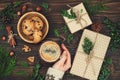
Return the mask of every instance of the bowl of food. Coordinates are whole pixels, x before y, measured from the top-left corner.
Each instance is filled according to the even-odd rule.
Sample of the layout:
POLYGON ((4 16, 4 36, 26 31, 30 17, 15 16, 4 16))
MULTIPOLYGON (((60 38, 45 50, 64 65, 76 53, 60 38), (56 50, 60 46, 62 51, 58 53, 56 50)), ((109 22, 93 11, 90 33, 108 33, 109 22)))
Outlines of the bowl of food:
POLYGON ((19 20, 17 26, 17 30, 20 37, 20 38, 26 42, 31 43, 35 43, 35 44, 40 42, 41 41, 45 38, 47 34, 49 29, 49 25, 47 19, 45 18, 46 17, 41 14, 42 13, 34 12, 27 12, 29 13, 25 13, 19 20))
POLYGON ((43 43, 40 48, 39 51, 40 56, 44 61, 49 62, 54 62, 58 60, 60 58, 61 50, 59 46, 56 42, 52 41, 47 41, 43 43))

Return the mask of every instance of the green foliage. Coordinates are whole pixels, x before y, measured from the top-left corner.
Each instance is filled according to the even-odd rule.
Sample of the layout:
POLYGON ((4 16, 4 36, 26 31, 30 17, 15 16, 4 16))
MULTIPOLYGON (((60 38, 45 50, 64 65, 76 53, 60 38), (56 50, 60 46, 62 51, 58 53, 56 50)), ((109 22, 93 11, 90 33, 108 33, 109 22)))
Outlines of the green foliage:
POLYGON ((75 37, 71 34, 68 34, 67 39, 68 42, 72 41, 74 38, 75 37))
MULTIPOLYGON (((87 10, 90 15, 90 16, 94 16, 95 15, 101 11, 108 10, 108 7, 103 4, 105 3, 101 2, 95 3, 93 6, 92 3, 93 5, 92 0, 82 0, 82 1, 84 4, 87 10)), ((72 9, 71 8, 70 12, 71 13, 67 12, 68 11, 64 9, 61 11, 61 15, 66 17, 70 19, 75 19, 76 17, 76 16, 72 9)), ((83 9, 81 9, 80 11, 82 14, 83 10, 83 9)))
POLYGON ((20 64, 22 67, 28 68, 29 67, 29 63, 28 62, 20 61, 19 65, 20 64))
POLYGON ((120 21, 116 23, 112 22, 110 19, 106 18, 103 19, 103 23, 109 30, 109 36, 111 37, 110 48, 112 51, 116 51, 114 50, 120 47, 120 29, 119 31, 120 27, 120 21))
POLYGON ((82 1, 84 4, 90 16, 94 16, 95 15, 101 11, 108 10, 108 7, 103 4, 105 3, 101 2, 98 2, 93 5, 91 4, 93 4, 92 1, 93 0, 82 0, 82 1))
POLYGON ((93 44, 91 40, 90 42, 90 39, 89 39, 86 37, 85 36, 84 43, 82 46, 83 49, 86 54, 90 54, 90 52, 93 48, 93 44))
POLYGON ((28 73, 25 71, 17 71, 16 74, 16 75, 20 76, 18 75, 26 75, 28 73))
POLYGON ((31 80, 44 80, 44 77, 43 76, 39 74, 39 70, 41 66, 39 63, 40 62, 37 62, 33 70, 33 74, 31 76, 31 80))
POLYGON ((53 30, 55 36, 58 37, 60 36, 59 31, 56 29, 53 30))
POLYGON ((41 5, 45 10, 48 10, 49 7, 48 4, 43 2, 41 5))
POLYGON ((18 12, 14 10, 16 9, 15 8, 21 4, 21 2, 17 2, 13 4, 14 3, 12 3, 8 5, 2 10, 0 12, 0 23, 1 21, 4 25, 7 24, 12 23, 10 22, 14 19, 14 15, 18 12))
POLYGON ((2 46, 0 46, 0 77, 5 77, 10 75, 13 71, 15 67, 16 63, 16 57, 10 57, 8 52, 6 51, 6 47, 2 46))
POLYGON ((67 11, 68 10, 63 9, 61 13, 61 15, 66 17, 70 19, 75 19, 76 17, 76 16, 72 9, 71 9, 69 14, 67 11))
POLYGON ((112 63, 112 59, 111 58, 107 58, 103 63, 101 70, 99 75, 98 80, 108 80, 108 78, 110 74, 110 69, 108 68, 112 63))
POLYGON ((0 30, 2 30, 0 31, 5 30, 5 25, 0 25, 0 30))
POLYGON ((72 41, 74 38, 73 34, 71 34, 67 26, 65 25, 61 28, 57 29, 57 28, 53 30, 53 32, 56 37, 60 37, 60 33, 61 34, 65 34, 66 37, 65 37, 68 43, 72 41), (62 33, 61 32, 62 30, 62 33))

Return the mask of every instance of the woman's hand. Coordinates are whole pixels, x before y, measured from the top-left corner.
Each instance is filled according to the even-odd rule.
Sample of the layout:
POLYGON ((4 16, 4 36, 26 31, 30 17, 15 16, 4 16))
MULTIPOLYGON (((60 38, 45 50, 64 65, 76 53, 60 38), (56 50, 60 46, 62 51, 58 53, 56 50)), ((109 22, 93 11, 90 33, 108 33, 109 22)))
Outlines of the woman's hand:
POLYGON ((53 65, 53 68, 56 69, 60 70, 64 72, 68 70, 71 66, 71 58, 70 54, 68 50, 63 43, 61 46, 63 50, 63 52, 61 56, 60 60, 53 65))

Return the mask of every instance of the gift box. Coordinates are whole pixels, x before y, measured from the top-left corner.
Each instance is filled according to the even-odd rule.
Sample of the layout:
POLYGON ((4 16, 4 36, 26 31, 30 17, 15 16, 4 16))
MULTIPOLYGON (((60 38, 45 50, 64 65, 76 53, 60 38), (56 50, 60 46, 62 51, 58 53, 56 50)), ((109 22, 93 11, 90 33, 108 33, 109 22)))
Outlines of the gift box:
POLYGON ((72 67, 70 71, 70 73, 90 80, 97 80, 97 79, 99 75, 102 64, 103 63, 106 52, 111 38, 109 37, 95 32, 85 29, 82 35, 81 40, 77 49, 75 57, 73 63, 72 67), (91 49, 90 54, 86 54, 83 49, 82 45, 84 44, 84 40, 86 37, 94 44, 92 50, 91 49))
POLYGON ((68 10, 67 10, 70 15, 71 8, 72 9, 76 16, 76 18, 74 19, 70 19, 67 17, 63 16, 64 19, 71 33, 73 33, 77 32, 77 31, 82 29, 92 24, 92 22, 83 4, 84 3, 79 3, 81 4, 76 5, 78 6, 72 7, 68 10))

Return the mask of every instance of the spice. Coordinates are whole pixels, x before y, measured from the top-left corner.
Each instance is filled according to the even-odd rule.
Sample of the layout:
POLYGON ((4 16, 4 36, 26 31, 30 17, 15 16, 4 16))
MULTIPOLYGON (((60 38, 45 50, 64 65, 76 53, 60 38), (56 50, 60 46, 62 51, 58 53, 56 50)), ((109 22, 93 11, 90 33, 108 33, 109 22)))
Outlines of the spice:
POLYGON ((6 40, 6 36, 2 36, 1 38, 4 42, 6 40))
POLYGON ((86 37, 85 36, 84 43, 83 45, 82 43, 82 47, 85 53, 89 55, 91 50, 93 49, 93 44, 91 40, 90 42, 90 39, 86 37))
POLYGON ((14 38, 14 36, 17 34, 13 34, 12 27, 11 26, 7 26, 6 29, 8 33, 8 39, 9 37, 8 41, 11 47, 12 46, 14 49, 16 45, 16 42, 14 38))
POLYGON ((96 32, 100 32, 102 29, 103 25, 100 23, 94 23, 91 25, 91 29, 96 32))

